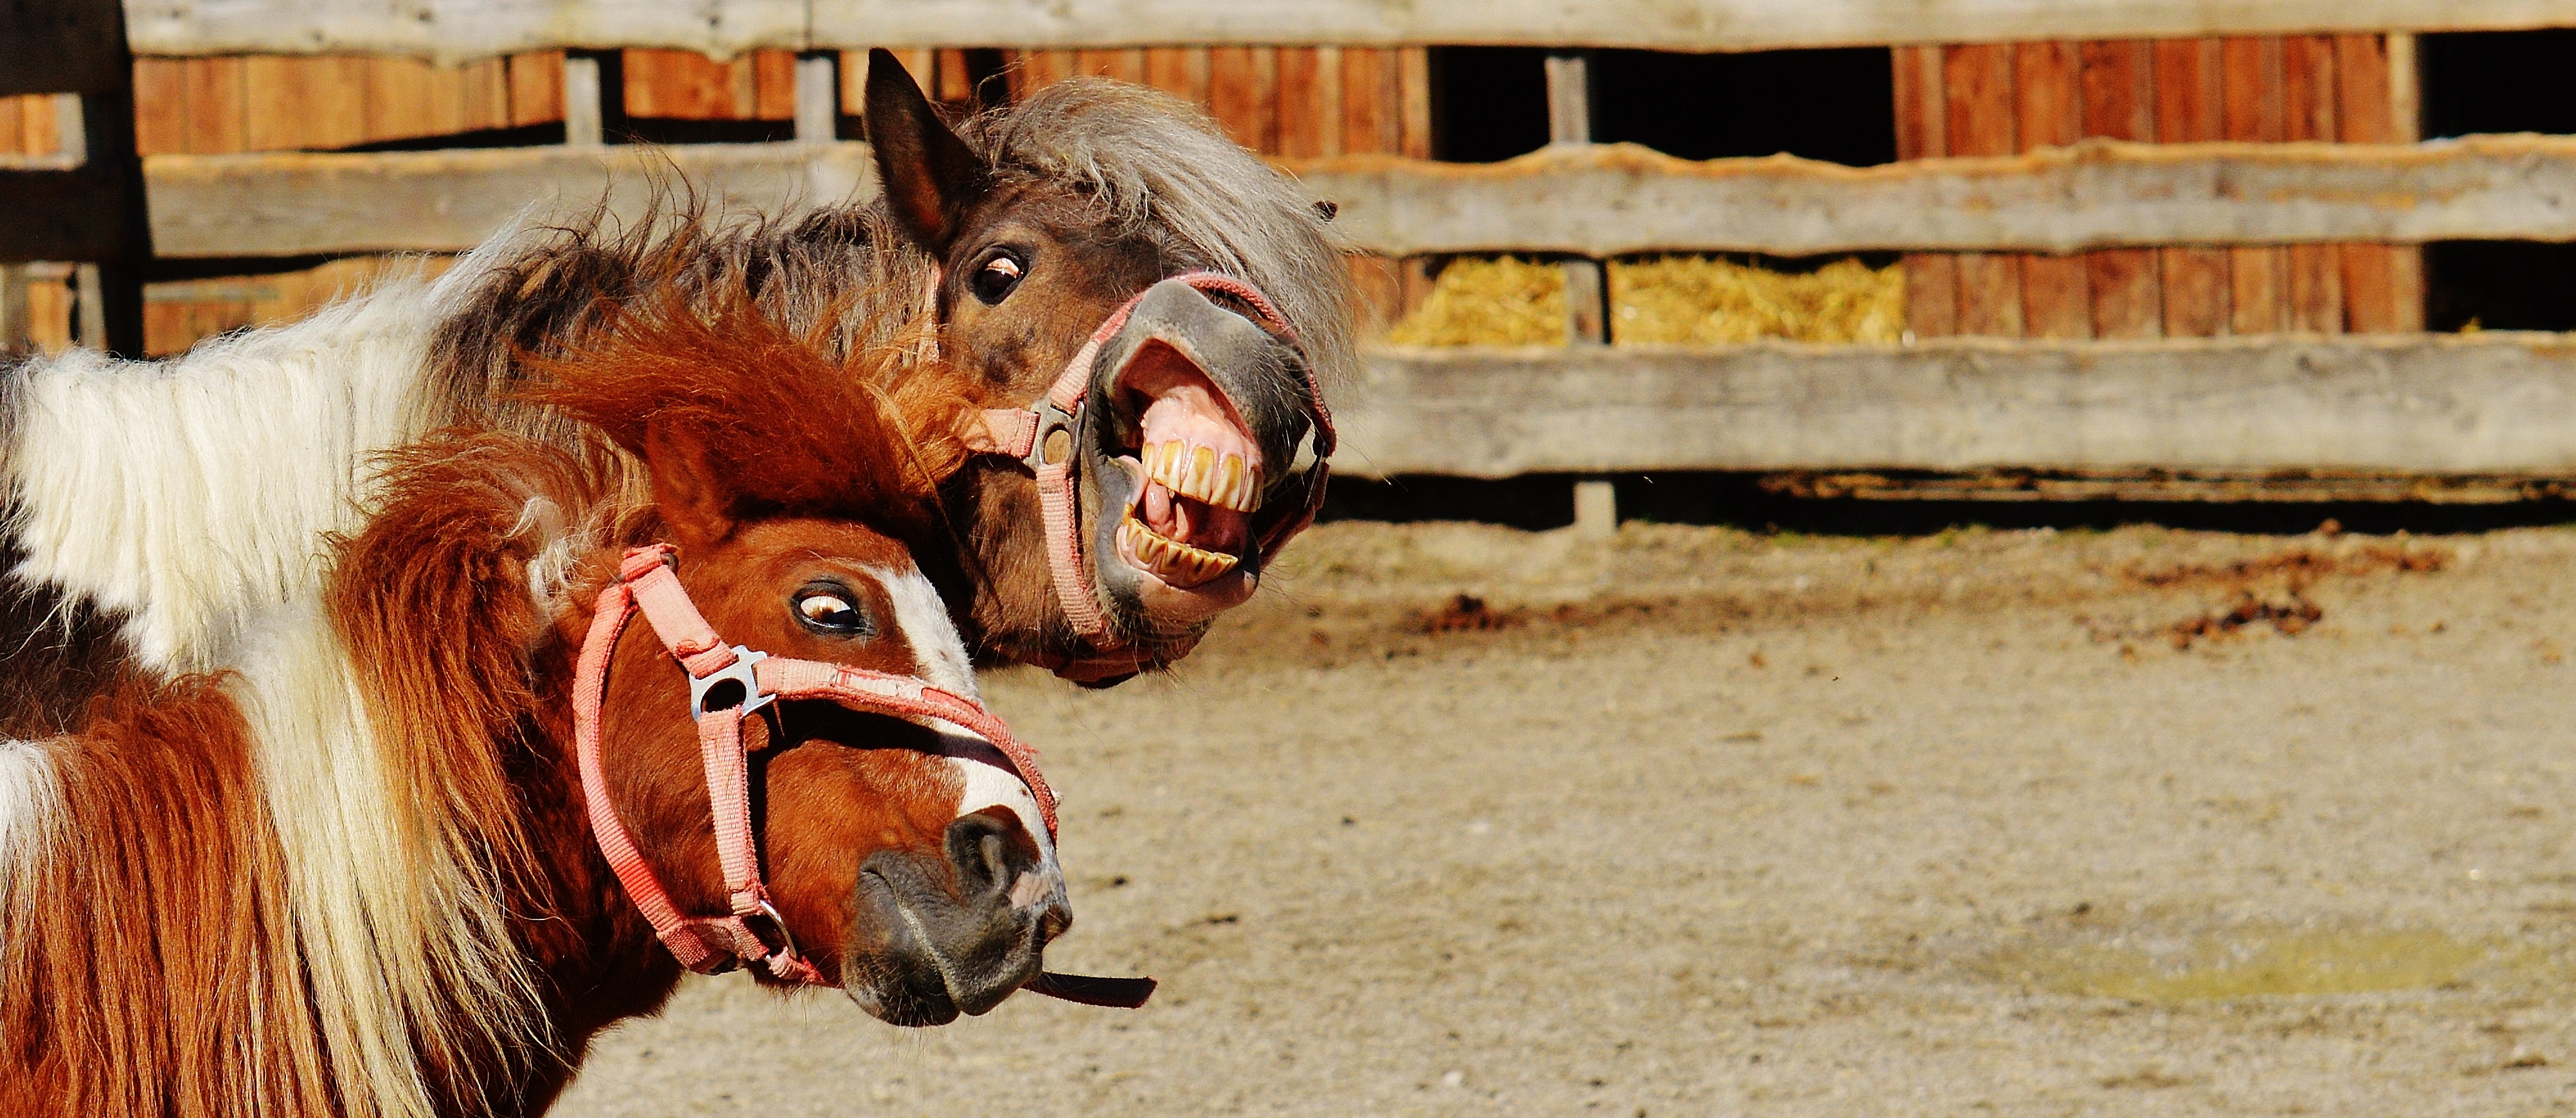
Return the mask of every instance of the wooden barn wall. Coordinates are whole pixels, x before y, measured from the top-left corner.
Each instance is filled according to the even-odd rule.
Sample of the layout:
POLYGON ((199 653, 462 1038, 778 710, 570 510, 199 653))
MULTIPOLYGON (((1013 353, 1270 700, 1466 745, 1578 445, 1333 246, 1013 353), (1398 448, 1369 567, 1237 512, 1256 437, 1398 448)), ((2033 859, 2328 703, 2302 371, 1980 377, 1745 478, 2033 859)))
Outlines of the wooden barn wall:
MULTIPOLYGON (((414 146, 449 136, 471 145, 481 134, 562 120, 561 53, 548 50, 444 68, 420 60, 375 56, 147 58, 136 61, 137 141, 144 154, 340 149, 387 144, 414 146)), ((1014 98, 1075 74, 1101 74, 1152 85, 1198 104, 1241 142, 1264 155, 1294 158, 1349 153, 1429 154, 1429 78, 1425 50, 1245 47, 1001 52, 1002 89, 990 92, 1014 98)), ((629 118, 698 121, 787 121, 794 116, 794 53, 760 49, 723 62, 690 51, 631 49, 620 52, 622 107, 629 118)), ((375 273, 375 262, 350 261, 297 272, 154 284, 146 295, 146 344, 154 354, 177 353, 205 336, 295 317, 375 273)), ((1422 263, 1365 258, 1353 261, 1366 319, 1379 326, 1404 314, 1429 288, 1422 263)), ((954 112, 970 111, 977 101, 966 50, 916 50, 897 53, 930 93, 954 112)), ((24 97, 0 102, 0 151, 51 152, 51 102, 24 97), (41 106, 16 112, 15 101, 41 106)), ((842 112, 858 114, 865 55, 850 51, 842 58, 842 112)))
MULTIPOLYGON (((483 134, 562 121, 562 53, 546 50, 450 67, 408 58, 369 56, 253 56, 137 59, 135 66, 136 140, 142 154, 205 154, 292 150, 335 150, 369 145, 414 144, 453 136, 468 144, 483 134)), ((295 319, 371 278, 386 262, 363 257, 290 272, 150 284, 145 297, 145 351, 155 355, 181 352, 200 339, 244 327, 295 319)))
MULTIPOLYGON (((2417 140, 2410 39, 2401 36, 2341 35, 1903 47, 1894 52, 1899 158, 2006 155, 2094 136, 2161 143, 2216 141, 2385 143, 2417 140)), ((2414 246, 2343 244, 2277 247, 2122 249, 2059 255, 2028 253, 1919 253, 1906 256, 1909 329, 1918 336, 1974 335, 2062 339, 2196 337, 2290 331, 2388 333, 2423 329, 2422 251, 2414 246)))

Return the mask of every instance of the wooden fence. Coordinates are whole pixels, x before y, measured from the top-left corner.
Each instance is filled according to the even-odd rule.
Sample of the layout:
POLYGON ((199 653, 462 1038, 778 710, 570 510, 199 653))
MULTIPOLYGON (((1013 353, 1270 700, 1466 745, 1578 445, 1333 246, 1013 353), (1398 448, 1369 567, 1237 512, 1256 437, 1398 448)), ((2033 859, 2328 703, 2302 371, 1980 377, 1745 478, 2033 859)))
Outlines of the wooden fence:
MULTIPOLYGON (((1347 411, 1354 472, 1473 474, 1718 469, 2564 475, 2576 467, 2576 359, 2556 336, 2422 336, 2420 244, 2452 239, 2576 240, 2576 138, 2524 136, 2416 142, 2411 32, 2576 26, 2569 0, 2285 0, 2264 4, 2074 0, 1743 0, 1730 3, 1391 5, 1365 0, 1216 5, 1179 0, 718 0, 693 6, 422 0, 397 19, 356 0, 171 0, 126 14, 141 229, 160 264, 465 249, 534 202, 633 204, 659 164, 743 205, 773 207, 874 189, 855 125, 862 45, 897 46, 936 98, 967 106, 1090 72, 1151 84, 1192 100, 1338 207, 1377 317, 1399 314, 1427 285, 1423 262, 1457 252, 1568 256, 1577 342, 1604 340, 1597 259, 1671 251, 1906 254, 1910 346, 1874 349, 1776 345, 1674 352, 1581 344, 1540 351, 1377 351, 1347 411), (1853 44, 1893 46, 1898 163, 1858 169, 1783 157, 1693 162, 1587 141, 1583 46, 1734 50, 1853 44), (1431 44, 1526 44, 1562 48, 1549 71, 1557 145, 1498 165, 1432 162, 1431 44), (651 152, 598 141, 648 120, 687 140, 651 152)), ((14 207, 77 206, 97 171, 64 140, 60 100, 0 100, 0 195, 14 207)), ((100 68, 72 57, 97 39, 76 19, 55 28, 59 60, 0 62, 0 94, 90 91, 100 68)), ((161 345, 278 312, 254 278, 222 300, 147 304, 161 345)), ((67 223, 0 225, 0 261, 110 256, 117 233, 67 223)), ((0 266, 0 345, 38 309, 26 292, 75 284, 51 267, 0 266)))

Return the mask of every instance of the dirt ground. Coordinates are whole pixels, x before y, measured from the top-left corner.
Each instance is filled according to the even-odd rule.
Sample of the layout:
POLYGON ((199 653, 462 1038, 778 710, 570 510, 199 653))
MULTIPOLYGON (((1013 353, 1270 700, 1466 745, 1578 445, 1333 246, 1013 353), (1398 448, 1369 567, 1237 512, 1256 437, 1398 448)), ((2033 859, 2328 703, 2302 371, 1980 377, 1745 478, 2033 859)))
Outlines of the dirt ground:
POLYGON ((1900 540, 1787 537, 1633 523, 1611 542, 1472 525, 1322 527, 1183 671, 1093 695, 1023 671, 987 677, 994 702, 1042 750, 1068 803, 1063 847, 1078 923, 1048 956, 1058 970, 1157 975, 1163 993, 1138 1013, 1016 997, 986 1017, 927 1032, 886 1028, 830 994, 776 1000, 739 979, 694 981, 664 1017, 609 1036, 560 1115, 2156 1114, 2499 1115, 2576 1111, 2575 667, 2576 530, 2535 529, 2443 538, 1976 531, 1900 540))

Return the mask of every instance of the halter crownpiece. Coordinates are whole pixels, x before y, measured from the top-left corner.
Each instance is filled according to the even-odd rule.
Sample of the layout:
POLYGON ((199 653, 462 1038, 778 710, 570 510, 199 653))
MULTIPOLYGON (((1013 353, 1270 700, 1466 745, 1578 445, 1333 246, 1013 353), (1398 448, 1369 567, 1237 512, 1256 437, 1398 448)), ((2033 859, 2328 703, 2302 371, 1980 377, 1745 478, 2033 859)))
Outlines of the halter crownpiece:
MULTIPOLYGON (((1072 628, 1093 649, 1092 657, 1070 659, 1059 674, 1077 665, 1132 673, 1145 665, 1113 630, 1084 581, 1076 483, 1078 425, 1096 362, 1104 346, 1125 327, 1137 308, 1153 290, 1151 286, 1128 299, 1101 323, 1036 403, 1025 409, 987 409, 968 443, 971 451, 1015 459, 1031 470, 1037 482, 1053 587, 1072 628)), ((1314 462, 1302 477, 1299 507, 1250 542, 1256 554, 1275 554, 1320 512, 1337 436, 1312 368, 1300 361, 1302 402, 1314 424, 1314 462)), ((1250 317, 1293 346, 1299 344, 1292 324, 1261 291, 1244 280, 1210 271, 1192 271, 1167 278, 1202 292, 1229 295, 1251 310, 1250 317)), ((935 302, 939 274, 933 271, 930 288, 935 302)))
MULTIPOLYGON (((576 747, 588 813, 596 841, 624 889, 675 957, 693 972, 714 975, 754 962, 782 980, 832 986, 798 951, 765 886, 751 820, 748 763, 742 726, 755 711, 780 699, 823 699, 863 713, 948 722, 992 745, 1031 792, 1052 843, 1057 831, 1057 798, 1038 770, 1036 754, 980 703, 913 677, 818 661, 779 657, 724 642, 698 611, 674 573, 674 548, 658 544, 627 549, 616 581, 602 590, 577 664, 574 715, 576 747), (610 657, 626 626, 639 611, 689 677, 691 711, 699 735, 718 853, 732 911, 720 917, 684 917, 648 865, 607 796, 599 728, 610 657)), ((1095 1005, 1129 1008, 1143 1005, 1156 984, 1150 979, 1041 974, 1024 988, 1040 994, 1095 1005)))

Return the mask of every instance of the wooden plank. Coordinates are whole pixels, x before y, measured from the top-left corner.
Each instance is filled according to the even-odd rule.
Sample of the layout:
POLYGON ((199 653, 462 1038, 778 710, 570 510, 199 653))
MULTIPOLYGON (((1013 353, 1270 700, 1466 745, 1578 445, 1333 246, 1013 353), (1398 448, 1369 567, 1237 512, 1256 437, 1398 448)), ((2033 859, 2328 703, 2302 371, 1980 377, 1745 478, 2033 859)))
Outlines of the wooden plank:
MULTIPOLYGON (((136 144, 139 154, 183 153, 189 151, 186 105, 188 61, 176 59, 137 59, 134 64, 133 87, 136 108, 135 119, 136 144)), ((7 131, 0 135, 0 152, 17 150, 17 115, 10 112, 8 121, 0 123, 7 131)))
MULTIPOLYGON (((1898 159, 1907 161, 1947 156, 1947 101, 1941 76, 1941 48, 1936 46, 1903 46, 1892 49, 1892 79, 1898 159)), ((1907 335, 1911 338, 1947 337, 1958 333, 1958 275, 1955 255, 1915 253, 1902 258, 1906 287, 1907 335)))
POLYGON ((754 88, 749 115, 754 119, 788 121, 795 119, 796 99, 796 57, 794 52, 782 50, 760 50, 749 56, 754 88))
POLYGON ((392 57, 364 59, 362 71, 365 77, 362 123, 364 143, 450 134, 463 131, 461 69, 411 58, 392 57))
POLYGON ((1146 61, 1144 49, 1106 49, 1087 49, 1076 52, 1076 69, 1081 75, 1106 77, 1142 85, 1146 79, 1146 61))
POLYGON ((1209 50, 1203 47, 1165 47, 1146 50, 1146 84, 1204 108, 1208 104, 1210 76, 1209 50))
MULTIPOLYGON (((2337 136, 2333 47, 2330 36, 2294 36, 2284 39, 2285 140, 2332 140, 2337 136)), ((2344 329, 2344 304, 2339 249, 2333 244, 2294 244, 2287 250, 2288 270, 2285 288, 2289 329, 2330 333, 2344 329)))
POLYGON ((1396 50, 1402 135, 1400 153, 1416 159, 1428 159, 1432 153, 1432 115, 1428 49, 1418 47, 1407 47, 1396 50))
POLYGON ((1279 154, 1288 158, 1310 158, 1343 154, 1343 68, 1340 48, 1330 47, 1308 48, 1282 48, 1279 57, 1279 154))
POLYGON ((0 4, 0 74, 0 97, 35 94, 112 92, 124 88, 129 80, 122 11, 116 0, 13 0, 0 4))
POLYGON ((1388 255, 1519 251, 1604 257, 1656 251, 1743 251, 1795 256, 1877 250, 2078 250, 2103 246, 2242 245, 2467 239, 2576 240, 2576 138, 2479 135, 2412 145, 2254 144, 2133 144, 2101 140, 2003 158, 1924 160, 1857 169, 1785 156, 1690 162, 1624 144, 1537 152, 1497 164, 1445 164, 1369 155, 1291 164, 1312 194, 1340 205, 1339 227, 1360 245, 1388 255))
MULTIPOLYGON (((2071 145, 2082 137, 2082 106, 2078 44, 2051 42, 2022 44, 2014 48, 2017 140, 2021 151, 2071 145)), ((2030 337, 2082 340, 2093 335, 2090 289, 2086 263, 2082 257, 2032 253, 2021 257, 2025 330, 2030 337)))
POLYGON ((151 157, 145 164, 154 248, 163 257, 291 256, 391 251, 461 251, 480 243, 532 203, 545 203, 547 214, 570 215, 606 197, 611 213, 633 219, 658 183, 667 185, 673 170, 706 196, 732 207, 769 213, 869 196, 875 190, 873 164, 863 143, 790 144, 682 145, 642 150, 535 147, 354 154, 284 154, 151 157))
POLYGON ((976 96, 964 49, 945 48, 936 51, 933 71, 919 76, 927 93, 935 100, 948 105, 966 107, 974 105, 976 96))
POLYGON ((1402 154, 1402 142, 1396 52, 1371 48, 1353 48, 1342 51, 1342 145, 1344 152, 1402 154))
MULTIPOLYGON (((2227 38, 2221 40, 2223 96, 2222 129, 2226 140, 2249 142, 2279 142, 2284 135, 2283 52, 2279 38, 2227 38)), ((2286 251, 2276 247, 2241 247, 2228 249, 2230 333, 2245 335, 2268 333, 2286 328, 2286 251)))
MULTIPOLYGON (((2408 143, 2420 142, 2422 121, 2416 36, 2394 32, 2386 37, 2390 109, 2389 133, 2385 142, 2408 143)), ((2391 326, 2397 332, 2416 332, 2424 329, 2428 298, 2424 268, 2425 249, 2420 245, 2393 246, 2390 257, 2390 285, 2396 317, 2391 326)))
POLYGON ((1210 49, 1210 112, 1238 144, 1257 152, 1274 155, 1279 153, 1277 102, 1277 48, 1268 47, 1219 47, 1210 49))
MULTIPOLYGON (((1645 0, 1623 4, 1575 4, 1554 0, 1499 0, 1470 4, 1401 4, 1378 0, 1276 0, 1261 4, 1168 0, 699 0, 684 4, 604 0, 416 0, 397 6, 377 0, 202 0, 136 6, 128 24, 135 51, 157 55, 355 52, 462 59, 550 48, 660 47, 729 56, 757 47, 807 48, 930 47, 969 42, 1028 48, 1142 47, 1166 44, 1585 45, 1695 51, 1736 51, 1828 46, 2528 28, 2565 25, 2576 18, 2563 0, 2267 0, 2261 3, 2170 2, 2157 0, 1735 0, 1717 9, 1702 0, 1645 0)), ((45 51, 12 58, 22 67, 54 61, 45 51)))
POLYGON ((495 58, 465 65, 461 73, 460 124, 467 131, 491 130, 511 127, 511 101, 508 58, 495 58))
MULTIPOLYGON (((1969 45, 1944 48, 1942 75, 1947 116, 1945 132, 1950 153, 1961 156, 2000 156, 2016 152, 2013 47, 2003 45, 1969 45)), ((2024 333, 2021 261, 2015 254, 1961 253, 1956 264, 1959 280, 1957 307, 1959 334, 2016 337, 2024 333)))
MULTIPOLYGON (((1037 90, 1073 76, 1076 72, 1074 51, 1039 50, 1020 53, 1017 63, 1009 69, 1013 100, 1023 99, 1037 90)), ((918 81, 923 71, 916 68, 911 70, 918 81)), ((906 60, 907 67, 911 68, 910 60, 906 60)))
MULTIPOLYGON (((2084 129, 2087 135, 2134 141, 2153 139, 2154 74, 2152 45, 2145 41, 2086 42, 2080 46, 2084 129)), ((2105 338, 2148 338, 2162 335, 2161 281, 2154 251, 2137 249, 2110 249, 2086 253, 2085 262, 2095 334, 2105 338)))
POLYGON ((511 56, 508 61, 509 122, 511 126, 526 126, 556 122, 564 119, 563 53, 559 51, 536 51, 511 56))
POLYGON ((622 53, 624 108, 629 117, 701 120, 746 119, 751 115, 756 94, 753 69, 748 56, 725 62, 685 50, 631 49, 622 53))
MULTIPOLYGON (((2421 257, 2415 247, 2358 242, 2339 247, 2345 300, 2345 328, 2358 333, 2413 332, 2422 328, 2423 296, 2420 283, 2410 284, 2401 276, 2400 255, 2421 257)), ((2396 96, 2392 90, 2390 60, 2383 38, 2375 35, 2346 35, 2333 37, 2337 91, 2337 137, 2345 142, 2384 143, 2399 139, 2399 129, 2394 118, 2396 96)))
POLYGON ((369 58, 350 56, 252 57, 243 60, 243 146, 247 151, 324 150, 350 146, 367 141, 366 92, 369 81, 369 58))
POLYGON ((1708 349, 1378 350, 1336 414, 1345 442, 1336 472, 1500 477, 1535 472, 1793 469, 2335 471, 2453 474, 2576 472, 2576 344, 2562 334, 2483 334, 2066 343, 1953 338, 1909 347, 1829 347, 1779 343, 1708 349))
MULTIPOLYGON (((2217 141, 2225 138, 2223 57, 2219 39, 2162 40, 2155 44, 2155 140, 2166 144, 2217 141)), ((2186 247, 2157 250, 2162 284, 2163 333, 2175 337, 2207 337, 2228 333, 2230 318, 2227 250, 2186 247)))
POLYGON ((1906 333, 1916 339, 1948 337, 1959 333, 1958 297, 1959 281, 1956 255, 1947 253, 1912 253, 1903 258, 1906 298, 1906 333))

